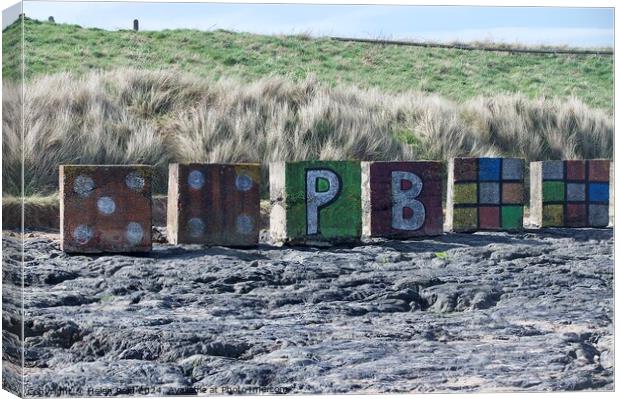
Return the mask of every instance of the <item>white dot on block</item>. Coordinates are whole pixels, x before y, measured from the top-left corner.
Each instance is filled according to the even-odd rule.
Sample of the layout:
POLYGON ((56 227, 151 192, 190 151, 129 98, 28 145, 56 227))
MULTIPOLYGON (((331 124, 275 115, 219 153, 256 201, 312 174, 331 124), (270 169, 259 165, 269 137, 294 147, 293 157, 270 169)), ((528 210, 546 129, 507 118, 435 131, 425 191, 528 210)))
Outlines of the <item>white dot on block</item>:
POLYGON ((79 245, 83 245, 85 244, 92 239, 94 233, 93 232, 92 228, 86 225, 78 225, 74 230, 73 232, 73 236, 76 241, 79 245))
POLYGON ((251 177, 246 174, 240 174, 236 177, 235 184, 238 190, 243 191, 247 191, 251 189, 253 184, 253 181, 251 177))
POLYGON ((73 190, 80 196, 83 197, 87 197, 91 193, 94 188, 94 183, 93 179, 84 175, 80 175, 75 178, 73 190))
POLYGON ((102 197, 97 200, 97 207, 100 212, 105 215, 108 215, 113 214, 116 208, 115 202, 110 197, 104 196, 106 197, 102 197))
POLYGON ((236 229, 238 233, 243 234, 249 234, 253 231, 254 225, 253 219, 249 216, 244 214, 242 214, 237 217, 236 222, 236 229))
POLYGON ((127 240, 131 245, 135 245, 141 242, 144 235, 143 229, 139 223, 135 222, 131 222, 127 224, 125 235, 127 240))
POLYGON ((203 173, 197 170, 193 170, 189 173, 188 178, 188 184, 192 189, 197 190, 201 189, 204 185, 205 181, 205 178, 203 173))
POLYGON ((145 180, 144 178, 140 173, 136 172, 131 172, 125 177, 125 182, 128 188, 134 191, 140 191, 144 188, 145 184, 145 180))
POLYGON ((189 233, 190 236, 195 238, 199 237, 203 235, 205 230, 205 225, 202 219, 196 217, 189 219, 187 225, 189 233))

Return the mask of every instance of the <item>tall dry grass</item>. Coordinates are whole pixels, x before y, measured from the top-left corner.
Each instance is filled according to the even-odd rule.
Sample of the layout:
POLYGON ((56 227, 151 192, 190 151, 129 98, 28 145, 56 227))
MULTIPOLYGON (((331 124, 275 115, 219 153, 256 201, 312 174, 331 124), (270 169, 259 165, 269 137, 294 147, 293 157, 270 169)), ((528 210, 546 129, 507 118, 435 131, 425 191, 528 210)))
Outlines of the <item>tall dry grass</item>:
MULTIPOLYGON (((300 83, 274 77, 247 84, 232 80, 211 81, 170 71, 158 72, 122 69, 79 77, 69 74, 57 74, 32 80, 25 87, 24 177, 26 195, 47 194, 57 190, 57 172, 59 164, 107 164, 142 163, 155 165, 160 172, 155 187, 156 192, 165 192, 168 162, 267 162, 279 160, 325 159, 391 160, 402 159, 444 159, 459 155, 514 155, 532 159, 612 157, 613 125, 611 117, 602 111, 589 108, 577 99, 565 101, 543 99, 531 100, 519 95, 499 95, 458 104, 436 95, 415 92, 391 94, 351 87, 328 88, 312 78, 300 83)), ((20 180, 19 112, 20 101, 18 87, 5 83, 3 126, 3 174, 5 193, 18 195, 20 180)))

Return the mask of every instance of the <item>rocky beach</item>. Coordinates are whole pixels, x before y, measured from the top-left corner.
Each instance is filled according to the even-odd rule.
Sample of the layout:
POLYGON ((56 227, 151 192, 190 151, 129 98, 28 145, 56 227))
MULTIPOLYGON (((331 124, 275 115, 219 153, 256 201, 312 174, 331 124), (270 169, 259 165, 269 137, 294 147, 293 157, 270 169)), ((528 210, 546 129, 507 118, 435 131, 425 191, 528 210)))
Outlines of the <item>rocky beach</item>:
MULTIPOLYGON (((406 241, 374 240, 352 246, 314 247, 275 247, 265 243, 254 249, 154 244, 152 253, 141 255, 78 256, 61 253, 57 234, 32 232, 25 234, 24 298, 25 319, 24 328, 25 393, 30 396, 250 393, 344 393, 611 390, 614 386, 613 353, 613 229, 545 229, 511 233, 447 234, 433 238, 406 241)), ((21 304, 20 240, 6 231, 3 240, 4 329, 3 333, 5 388, 18 389, 21 378, 7 360, 18 361, 20 354, 18 310, 21 304)))

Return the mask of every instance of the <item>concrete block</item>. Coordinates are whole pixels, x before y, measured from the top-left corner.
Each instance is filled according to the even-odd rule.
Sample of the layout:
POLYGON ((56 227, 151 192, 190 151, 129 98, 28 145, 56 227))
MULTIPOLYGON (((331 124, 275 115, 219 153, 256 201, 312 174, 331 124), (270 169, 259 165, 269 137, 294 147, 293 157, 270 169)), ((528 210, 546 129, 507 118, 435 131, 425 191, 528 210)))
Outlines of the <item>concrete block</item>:
POLYGON ((479 185, 480 194, 479 199, 479 204, 487 204, 498 205, 501 203, 500 198, 500 182, 480 182, 479 185))
POLYGON ((588 224, 587 208, 585 203, 566 203, 566 218, 564 224, 568 227, 586 227, 589 223, 588 224))
POLYGON ((494 206, 490 207, 484 206, 479 207, 479 226, 481 229, 494 230, 500 228, 500 207, 494 206))
POLYGON ((477 198, 478 187, 476 183, 458 183, 454 185, 454 195, 453 199, 455 204, 477 204, 478 201, 477 198))
POLYGON ((475 182, 478 178, 478 158, 460 158, 453 169, 453 180, 459 182, 471 181, 475 182))
POLYGON ((593 227, 604 227, 608 226, 609 222, 609 212, 608 214, 609 209, 607 205, 597 204, 589 204, 588 209, 588 214, 589 212, 588 219, 589 225, 593 227))
POLYGON ((520 183, 502 183, 502 203, 505 204, 516 204, 516 205, 524 203, 524 184, 520 183))
POLYGON ((611 164, 609 160, 595 159, 597 160, 588 160, 588 180, 594 182, 609 182, 610 178, 610 168, 611 164))
POLYGON ((504 158, 502 161, 502 180, 516 180, 520 181, 523 180, 524 166, 524 160, 516 158, 504 158))
POLYGON ((501 181, 500 172, 502 169, 501 162, 499 158, 479 158, 478 163, 478 170, 479 180, 484 181, 501 181))
POLYGON ((169 186, 167 210, 167 221, 168 241, 173 244, 200 244, 245 247, 243 246, 257 246, 259 235, 260 203, 260 164, 204 164, 194 163, 192 164, 170 164, 169 169, 169 186))
POLYGON ((564 210, 564 205, 543 205, 543 226, 547 227, 560 227, 564 226, 564 218, 563 214, 564 210))
POLYGON ((563 202, 565 193, 565 181, 543 181, 543 201, 546 203, 558 201, 563 202))
POLYGON ((610 223, 610 214, 613 210, 610 195, 611 176, 612 169, 610 160, 567 160, 565 161, 550 161, 534 162, 530 164, 531 174, 530 178, 531 196, 530 214, 532 223, 541 227, 604 227, 610 223))
POLYGON ((60 223, 61 249, 73 253, 107 253, 146 252, 151 250, 152 209, 151 200, 151 184, 154 171, 152 167, 143 165, 61 165, 59 169, 60 223))
POLYGON ((585 183, 566 183, 566 200, 569 202, 584 202, 586 197, 585 187, 585 183))
POLYGON ((543 178, 545 181, 552 180, 564 180, 564 165, 563 161, 545 161, 543 164, 543 178))
POLYGON ((410 162, 362 162, 362 206, 363 232, 364 236, 406 238, 410 237, 438 235, 443 233, 443 214, 442 205, 443 179, 444 175, 442 162, 428 161, 414 161, 410 162))
POLYGON ((565 160, 566 170, 566 180, 582 181, 585 180, 586 162, 583 160, 565 160))
POLYGON ((270 227, 273 241, 292 244, 299 243, 323 245, 334 243, 359 241, 362 231, 361 198, 361 166, 359 161, 303 161, 272 163, 270 167, 270 193, 272 210, 270 217, 270 227))
POLYGON ((452 231, 463 232, 481 230, 517 230, 522 229, 524 190, 523 174, 524 160, 515 158, 487 158, 455 158, 450 161, 448 167, 448 195, 446 213, 447 228, 452 231))

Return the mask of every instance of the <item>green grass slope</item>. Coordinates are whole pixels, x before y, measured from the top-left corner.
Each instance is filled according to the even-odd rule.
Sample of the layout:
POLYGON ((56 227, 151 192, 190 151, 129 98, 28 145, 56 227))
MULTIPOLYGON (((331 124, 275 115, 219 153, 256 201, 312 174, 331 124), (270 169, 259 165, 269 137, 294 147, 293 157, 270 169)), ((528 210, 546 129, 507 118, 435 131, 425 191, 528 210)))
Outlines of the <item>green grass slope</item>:
MULTIPOLYGON (((216 78, 230 76, 249 82, 268 75, 284 75, 299 82, 311 74, 327 85, 353 85, 363 88, 375 87, 390 94, 414 90, 436 93, 460 102, 477 96, 519 92, 530 98, 551 97, 563 99, 573 95, 591 106, 611 112, 613 105, 613 57, 607 56, 514 54, 510 53, 343 42, 327 39, 312 39, 302 36, 270 36, 222 31, 171 30, 135 32, 127 30, 115 31, 82 28, 75 25, 56 24, 26 19, 25 27, 26 78, 65 71, 82 73, 96 69, 110 70, 119 67, 130 67, 144 69, 176 69, 203 77, 216 78)), ((4 31, 3 53, 18 43, 21 30, 18 23, 4 31)), ((17 59, 9 59, 3 63, 3 77, 10 79, 18 77, 17 59)))

